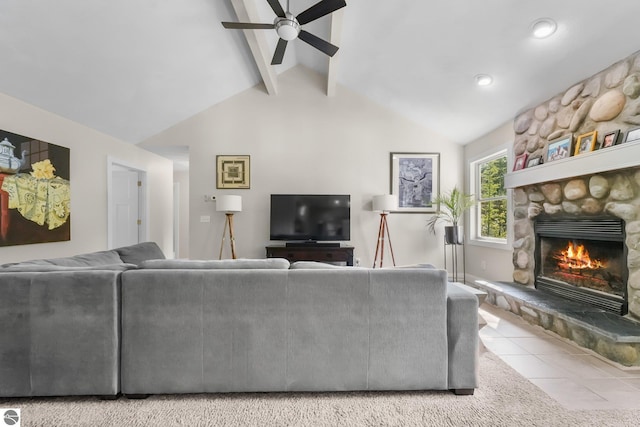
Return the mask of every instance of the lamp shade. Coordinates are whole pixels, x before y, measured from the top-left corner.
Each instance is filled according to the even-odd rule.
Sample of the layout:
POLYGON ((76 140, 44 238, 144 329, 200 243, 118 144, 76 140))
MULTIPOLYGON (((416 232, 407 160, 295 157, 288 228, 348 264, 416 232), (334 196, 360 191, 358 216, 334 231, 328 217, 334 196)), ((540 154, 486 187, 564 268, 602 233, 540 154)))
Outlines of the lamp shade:
POLYGON ((241 196, 237 195, 224 195, 216 197, 216 211, 231 212, 238 212, 242 211, 242 200, 241 196))
POLYGON ((382 212, 387 212, 392 211, 397 209, 398 205, 398 201, 396 196, 392 195, 377 195, 373 197, 373 211, 382 212))

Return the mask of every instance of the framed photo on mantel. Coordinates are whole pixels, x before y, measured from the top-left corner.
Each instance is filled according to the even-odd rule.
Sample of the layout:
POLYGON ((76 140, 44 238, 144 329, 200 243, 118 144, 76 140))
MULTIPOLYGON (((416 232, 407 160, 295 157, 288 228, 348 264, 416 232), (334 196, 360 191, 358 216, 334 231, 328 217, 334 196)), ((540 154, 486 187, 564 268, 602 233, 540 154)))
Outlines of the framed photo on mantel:
POLYGON ((626 134, 625 141, 624 140, 625 143, 632 142, 640 140, 640 127, 634 127, 636 128, 629 129, 626 134))
POLYGON ((573 135, 569 134, 553 141, 549 142, 547 149, 546 163, 548 162, 566 158, 571 156, 571 148, 573 140, 573 135))
POLYGON ((526 152, 522 154, 517 156, 516 155, 513 171, 521 170, 525 168, 527 165, 528 152, 527 154, 526 152))
POLYGON ((602 149, 611 147, 617 144, 619 138, 620 132, 619 128, 618 130, 613 131, 608 133, 604 135, 600 148, 602 149))
POLYGON ((390 153, 390 163, 391 177, 390 182, 391 194, 398 196, 398 209, 394 212, 415 213, 437 212, 437 206, 432 202, 439 192, 439 153, 390 153))
POLYGON ((594 150, 597 139, 597 131, 592 131, 579 136, 576 143, 574 155, 578 155, 584 153, 589 152, 594 150))

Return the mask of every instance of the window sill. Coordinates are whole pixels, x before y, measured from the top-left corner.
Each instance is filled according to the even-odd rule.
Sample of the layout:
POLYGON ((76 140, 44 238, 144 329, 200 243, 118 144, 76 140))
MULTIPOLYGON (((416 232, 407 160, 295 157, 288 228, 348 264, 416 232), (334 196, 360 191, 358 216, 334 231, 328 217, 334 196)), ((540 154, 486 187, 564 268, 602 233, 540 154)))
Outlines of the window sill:
POLYGON ((497 241, 477 239, 469 239, 469 245, 485 247, 495 249, 507 251, 511 251, 512 249, 508 242, 509 241, 497 241))

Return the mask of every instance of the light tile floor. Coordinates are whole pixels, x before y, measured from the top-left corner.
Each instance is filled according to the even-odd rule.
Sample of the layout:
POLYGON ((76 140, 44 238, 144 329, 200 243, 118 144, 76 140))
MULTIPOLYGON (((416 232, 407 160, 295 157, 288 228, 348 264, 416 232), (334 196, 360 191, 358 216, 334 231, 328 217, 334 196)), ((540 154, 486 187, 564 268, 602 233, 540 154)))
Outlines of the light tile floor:
POLYGON ((590 350, 582 348, 543 329, 529 324, 518 316, 486 303, 480 307, 480 314, 488 324, 480 329, 480 336, 484 346, 499 357, 514 369, 562 405, 571 410, 640 409, 640 368, 625 368, 608 361, 590 350))

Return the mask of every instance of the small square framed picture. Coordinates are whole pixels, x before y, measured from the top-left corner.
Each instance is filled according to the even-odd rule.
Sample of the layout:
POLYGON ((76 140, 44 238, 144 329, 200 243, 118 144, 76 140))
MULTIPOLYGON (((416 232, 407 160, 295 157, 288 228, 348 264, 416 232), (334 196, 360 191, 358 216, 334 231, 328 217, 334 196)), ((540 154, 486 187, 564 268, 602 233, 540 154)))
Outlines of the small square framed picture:
POLYGON ((523 169, 526 167, 527 161, 528 153, 524 153, 520 155, 518 155, 515 159, 514 166, 513 170, 515 171, 523 169))
POLYGON ((532 157, 528 160, 527 165, 526 167, 528 168, 540 165, 541 164, 543 164, 543 157, 541 156, 535 156, 537 157, 532 157))
POLYGON ((216 158, 216 188, 221 189, 250 189, 250 155, 235 155, 231 156, 227 155, 218 155, 216 158))
POLYGON ((625 141, 624 140, 625 143, 632 142, 639 140, 640 140, 640 127, 636 127, 636 128, 629 129, 626 134, 625 141))
POLYGON ((547 149, 546 162, 553 161, 570 157, 571 153, 571 148, 573 140, 573 135, 569 134, 553 141, 549 142, 547 149))
POLYGON ((612 132, 606 133, 603 138, 600 149, 607 148, 613 146, 617 144, 620 132, 620 130, 619 129, 612 132))
POLYGON ((586 133, 578 136, 574 152, 574 155, 578 155, 587 152, 593 151, 597 138, 597 131, 591 131, 593 132, 586 133))

